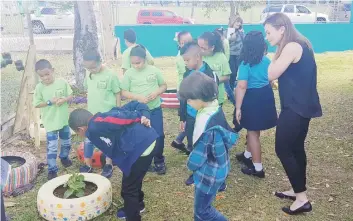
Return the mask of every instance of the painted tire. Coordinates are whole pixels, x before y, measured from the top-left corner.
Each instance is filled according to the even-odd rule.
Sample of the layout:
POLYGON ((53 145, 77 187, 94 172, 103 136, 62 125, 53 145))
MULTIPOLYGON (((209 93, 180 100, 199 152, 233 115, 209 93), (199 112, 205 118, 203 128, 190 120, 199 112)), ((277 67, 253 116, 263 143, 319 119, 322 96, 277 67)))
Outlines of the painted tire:
POLYGON ((175 109, 180 107, 180 103, 177 97, 177 93, 176 90, 169 90, 167 91, 161 95, 162 104, 161 105, 162 108, 170 108, 175 109))
POLYGON ((15 190, 23 187, 28 184, 29 184, 36 178, 38 171, 37 163, 36 158, 33 154, 29 153, 24 153, 12 151, 1 151, 1 157, 12 157, 21 158, 25 161, 24 164, 18 167, 14 168, 12 168, 9 177, 5 186, 2 190, 5 196, 10 196, 15 190))
POLYGON ((90 220, 104 213, 110 206, 112 202, 112 189, 110 181, 106 178, 100 175, 91 173, 81 173, 85 176, 85 181, 91 182, 97 185, 97 190, 90 195, 84 197, 73 199, 63 199, 56 197, 53 193, 56 188, 66 183, 70 176, 70 174, 58 177, 51 180, 46 183, 39 189, 37 197, 37 207, 38 211, 43 218, 49 221, 79 221, 90 220))
MULTIPOLYGON (((93 153, 92 160, 92 167, 97 168, 102 168, 105 164, 106 163, 105 156, 101 151, 96 148, 95 149, 93 153)), ((77 154, 78 158, 81 163, 84 163, 84 142, 81 142, 81 143, 78 149, 77 150, 77 154)))

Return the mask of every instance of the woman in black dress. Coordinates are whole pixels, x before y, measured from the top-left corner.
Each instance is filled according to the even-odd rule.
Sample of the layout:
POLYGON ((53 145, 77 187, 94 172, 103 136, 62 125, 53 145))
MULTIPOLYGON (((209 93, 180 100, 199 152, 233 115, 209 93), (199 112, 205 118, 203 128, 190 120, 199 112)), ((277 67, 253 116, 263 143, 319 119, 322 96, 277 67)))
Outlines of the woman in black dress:
POLYGON ((276 153, 280 160, 284 168, 292 187, 292 190, 281 192, 276 192, 276 196, 280 198, 288 198, 294 200, 293 204, 289 207, 282 208, 282 210, 288 214, 292 215, 306 212, 310 212, 312 208, 306 194, 306 156, 304 144, 308 132, 310 119, 322 116, 322 112, 317 89, 317 69, 313 49, 309 40, 299 33, 286 15, 281 13, 277 13, 268 17, 264 23, 267 41, 273 46, 277 46, 276 52, 268 70, 268 77, 270 81, 278 79, 281 110, 277 124, 275 146, 276 153))

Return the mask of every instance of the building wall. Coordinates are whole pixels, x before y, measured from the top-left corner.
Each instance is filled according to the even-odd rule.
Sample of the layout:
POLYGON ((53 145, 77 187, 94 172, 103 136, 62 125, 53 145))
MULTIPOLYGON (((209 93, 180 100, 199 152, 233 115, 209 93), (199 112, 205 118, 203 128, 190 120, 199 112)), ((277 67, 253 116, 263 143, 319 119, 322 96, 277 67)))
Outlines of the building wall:
MULTIPOLYGON (((177 53, 177 45, 175 40, 174 42, 175 33, 185 30, 191 32, 194 38, 201 35, 204 31, 212 31, 217 28, 222 27, 226 28, 226 25, 147 25, 119 25, 115 27, 115 35, 121 39, 121 49, 122 51, 126 49, 124 42, 123 34, 124 30, 131 28, 136 32, 137 38, 137 43, 144 45, 151 53, 154 57, 171 56, 175 56, 177 53)), ((353 23, 329 23, 325 24, 297 24, 295 28, 310 40, 316 53, 321 53, 331 51, 338 51, 353 50, 353 23)), ((244 31, 248 32, 252 30, 258 30, 264 32, 263 26, 260 24, 250 24, 248 25, 244 25, 244 31)), ((273 52, 274 48, 270 47, 268 52, 273 52)))

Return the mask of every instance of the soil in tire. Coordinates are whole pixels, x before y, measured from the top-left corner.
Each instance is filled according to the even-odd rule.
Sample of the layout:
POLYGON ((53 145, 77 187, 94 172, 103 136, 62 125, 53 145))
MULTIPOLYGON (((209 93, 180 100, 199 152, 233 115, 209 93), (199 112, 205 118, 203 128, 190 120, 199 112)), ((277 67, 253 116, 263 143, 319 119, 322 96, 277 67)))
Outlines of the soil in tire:
MULTIPOLYGON (((87 196, 93 194, 97 189, 97 185, 91 182, 88 182, 84 181, 86 185, 85 188, 84 192, 84 196, 87 196)), ((53 193, 56 197, 64 199, 64 194, 68 188, 61 185, 55 189, 53 193)), ((74 195, 71 195, 68 199, 72 199, 77 198, 79 198, 74 195)))

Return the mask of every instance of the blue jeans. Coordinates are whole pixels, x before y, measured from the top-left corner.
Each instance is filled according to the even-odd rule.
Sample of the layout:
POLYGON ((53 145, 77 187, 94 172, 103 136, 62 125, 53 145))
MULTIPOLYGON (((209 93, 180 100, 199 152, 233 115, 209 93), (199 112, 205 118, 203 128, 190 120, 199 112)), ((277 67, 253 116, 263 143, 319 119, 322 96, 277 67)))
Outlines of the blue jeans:
POLYGON ((224 85, 226 92, 228 96, 230 102, 234 105, 235 105, 235 99, 234 92, 234 88, 232 89, 229 82, 230 81, 226 82, 225 81, 224 85))
POLYGON ((86 137, 84 141, 84 158, 86 158, 91 159, 93 155, 94 149, 95 148, 93 144, 94 143, 90 143, 92 142, 86 137))
POLYGON ((47 139, 47 156, 48 172, 57 172, 58 168, 56 162, 57 155, 58 149, 58 135, 59 135, 61 147, 60 152, 60 156, 59 154, 60 159, 64 159, 68 158, 71 148, 71 134, 69 126, 64 126, 62 129, 54 131, 48 132, 46 133, 47 139))
POLYGON ((155 155, 154 156, 154 164, 159 164, 164 163, 164 158, 163 154, 164 148, 164 139, 165 137, 164 132, 163 119, 163 115, 162 108, 160 107, 158 108, 156 108, 150 111, 151 113, 151 127, 156 131, 159 136, 156 141, 156 144, 154 150, 155 155))
POLYGON ((195 189, 194 210, 194 221, 227 221, 227 219, 218 211, 212 206, 212 202, 213 202, 215 198, 217 193, 211 194, 206 194, 196 188, 195 189))

